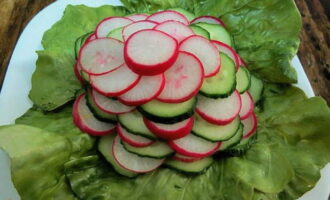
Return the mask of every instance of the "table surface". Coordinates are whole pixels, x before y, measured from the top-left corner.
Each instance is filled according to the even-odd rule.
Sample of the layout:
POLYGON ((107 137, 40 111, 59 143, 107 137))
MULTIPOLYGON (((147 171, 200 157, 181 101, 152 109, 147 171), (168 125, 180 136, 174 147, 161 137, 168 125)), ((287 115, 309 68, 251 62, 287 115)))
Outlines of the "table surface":
MULTIPOLYGON (((316 95, 324 97, 330 106, 330 0, 295 0, 302 16, 303 22, 303 28, 300 35, 301 43, 298 54, 305 71, 311 83, 316 95)), ((0 88, 1 88, 4 76, 13 50, 21 32, 34 15, 36 15, 40 10, 54 1, 55 0, 1 0, 0 3, 0 83, 0 88)))

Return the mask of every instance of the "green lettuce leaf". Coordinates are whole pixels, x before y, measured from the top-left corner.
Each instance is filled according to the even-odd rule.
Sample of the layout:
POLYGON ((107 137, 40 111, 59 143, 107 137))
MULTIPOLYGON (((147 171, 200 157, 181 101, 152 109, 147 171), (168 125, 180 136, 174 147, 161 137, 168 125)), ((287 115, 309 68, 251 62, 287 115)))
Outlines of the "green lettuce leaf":
POLYGON ((80 36, 86 33, 94 30, 99 21, 106 17, 113 16, 122 16, 127 14, 126 9, 122 7, 104 6, 97 8, 92 8, 82 5, 75 6, 69 5, 66 9, 62 18, 49 29, 44 35, 42 40, 42 44, 45 50, 38 52, 38 57, 36 70, 32 77, 32 87, 29 96, 35 105, 47 111, 53 110, 74 99, 76 93, 81 87, 73 72, 73 66, 75 62, 74 51, 74 41, 80 36))
POLYGON ((234 39, 236 49, 243 58, 249 64, 249 68, 265 80, 278 83, 293 83, 297 81, 297 75, 290 62, 295 54, 299 45, 299 32, 301 28, 301 20, 299 12, 293 0, 265 0, 263 1, 255 0, 165 0, 121 0, 126 7, 132 12, 145 12, 150 13, 162 9, 174 7, 182 7, 196 14, 196 16, 209 15, 220 17, 226 24, 229 31, 232 35, 234 39))

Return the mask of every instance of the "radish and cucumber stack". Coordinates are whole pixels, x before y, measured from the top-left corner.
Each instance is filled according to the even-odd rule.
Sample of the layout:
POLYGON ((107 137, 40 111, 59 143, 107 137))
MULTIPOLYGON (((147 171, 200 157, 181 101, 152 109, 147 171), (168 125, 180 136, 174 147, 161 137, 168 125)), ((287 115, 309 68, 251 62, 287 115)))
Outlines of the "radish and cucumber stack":
POLYGON ((254 105, 262 98, 263 82, 251 74, 234 49, 234 43, 223 21, 211 16, 191 17, 194 15, 181 9, 172 9, 150 14, 139 14, 123 17, 111 17, 103 19, 97 26, 93 32, 87 33, 78 38, 75 43, 76 61, 74 72, 81 83, 85 85, 86 91, 75 99, 73 111, 74 122, 81 130, 93 136, 100 136, 99 150, 118 173, 131 177, 152 171, 163 165, 188 173, 201 173, 213 163, 212 155, 220 151, 236 154, 240 154, 247 150, 256 136, 257 126, 257 119, 254 113, 254 105))

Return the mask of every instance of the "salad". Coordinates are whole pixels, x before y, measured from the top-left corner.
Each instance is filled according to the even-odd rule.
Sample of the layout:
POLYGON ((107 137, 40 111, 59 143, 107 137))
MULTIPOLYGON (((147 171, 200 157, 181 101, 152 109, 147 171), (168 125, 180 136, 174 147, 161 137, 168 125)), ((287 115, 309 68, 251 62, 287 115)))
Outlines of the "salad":
POLYGON ((319 170, 330 161, 329 143, 330 111, 325 101, 318 97, 308 99, 301 90, 291 85, 298 78, 289 63, 299 44, 300 17, 293 0, 245 1, 150 1, 122 0, 125 6, 103 6, 95 9, 84 6, 68 6, 61 20, 45 33, 42 42, 44 50, 38 52, 37 68, 32 78, 32 88, 29 96, 35 105, 12 125, 0 127, 0 147, 10 154, 12 162, 12 175, 15 186, 23 199, 234 199, 296 199, 314 186, 320 176, 319 170), (121 26, 109 29, 109 19, 115 18, 131 22, 121 26), (156 50, 148 52, 153 45, 156 40, 161 46, 156 50), (132 26, 128 37, 123 29, 132 26), (165 14, 173 21, 161 21, 165 14), (188 20, 178 22, 179 17, 188 20), (125 64, 120 64, 121 59, 125 59, 125 64), (176 84, 188 80, 185 84, 176 84))

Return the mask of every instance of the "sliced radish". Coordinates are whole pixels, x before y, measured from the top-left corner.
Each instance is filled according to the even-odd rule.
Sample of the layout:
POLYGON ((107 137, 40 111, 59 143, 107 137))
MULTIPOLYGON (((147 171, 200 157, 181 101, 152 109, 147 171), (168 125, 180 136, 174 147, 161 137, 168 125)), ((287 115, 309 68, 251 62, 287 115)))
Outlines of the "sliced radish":
POLYGON ((167 10, 165 11, 161 11, 153 14, 147 18, 147 20, 154 21, 160 23, 171 20, 178 21, 186 25, 190 24, 189 23, 188 19, 185 16, 178 12, 171 10, 167 10))
POLYGON ((178 153, 176 153, 172 158, 172 159, 184 162, 193 162, 201 159, 202 158, 198 158, 186 156, 178 153))
POLYGON ((121 114, 125 113, 130 112, 136 108, 133 106, 128 106, 123 104, 117 100, 105 96, 96 91, 97 90, 92 89, 92 93, 93 99, 97 107, 103 111, 107 113, 114 114, 121 114))
POLYGON ((150 145, 154 143, 155 141, 149 139, 138 135, 133 134, 129 132, 125 129, 118 123, 117 126, 117 130, 120 137, 123 141, 135 147, 145 147, 150 145))
POLYGON ((120 136, 116 136, 116 137, 113 142, 114 142, 112 147, 113 149, 113 154, 115 159, 118 163, 119 165, 128 170, 133 172, 140 173, 146 173, 154 170, 160 166, 165 160, 166 159, 157 159, 146 157, 141 157, 135 154, 126 151, 121 142, 120 136))
POLYGON ((153 29, 157 24, 156 22, 144 20, 145 21, 141 21, 135 22, 124 27, 123 30, 123 37, 125 41, 133 34, 141 30, 148 29, 153 29))
POLYGON ((116 127, 114 124, 107 123, 100 121, 94 117, 93 113, 91 112, 86 103, 85 94, 81 94, 76 100, 73 106, 73 120, 77 127, 84 132, 94 136, 99 136, 108 134, 113 133, 116 127))
POLYGON ((254 109, 254 102, 252 97, 249 92, 245 92, 239 96, 241 96, 242 105, 241 109, 239 113, 241 121, 249 117, 252 113, 254 109))
POLYGON ((76 77, 80 82, 80 83, 84 83, 84 80, 80 73, 81 69, 79 62, 76 62, 74 66, 74 73, 76 77))
POLYGON ((211 24, 218 24, 222 26, 226 27, 225 23, 221 20, 218 18, 211 16, 201 16, 199 17, 198 17, 191 21, 191 24, 193 24, 201 22, 205 22, 211 24))
POLYGON ((146 18, 149 16, 146 14, 135 14, 125 17, 135 22, 139 21, 146 20, 146 18))
POLYGON ((168 34, 175 38, 179 43, 186 38, 192 35, 195 35, 191 28, 188 26, 180 22, 171 20, 172 21, 166 21, 158 25, 153 29, 158 30, 159 30, 168 34))
POLYGON ((255 114, 253 113, 251 113, 248 118, 245 118, 247 119, 241 121, 244 126, 243 133, 243 138, 248 138, 254 134, 256 132, 257 128, 257 119, 255 114))
POLYGON ((163 139, 167 140, 171 140, 178 139, 184 137, 189 134, 192 129, 194 122, 194 121, 193 117, 187 119, 177 123, 171 124, 165 124, 153 122, 145 118, 144 117, 144 122, 148 129, 157 136, 163 139))
POLYGON ((170 141, 169 143, 170 147, 174 149, 176 152, 186 156, 200 158, 204 157, 209 156, 215 153, 222 143, 218 142, 211 142, 201 138, 193 135, 194 134, 190 134, 180 139, 170 141))
POLYGON ((106 96, 116 96, 124 93, 134 87, 138 82, 140 78, 141 77, 137 74, 133 72, 125 65, 124 65, 109 73, 103 75, 97 76, 90 76, 90 80, 92 87, 102 94, 106 96))
POLYGON ((94 32, 93 34, 89 35, 86 40, 85 43, 86 43, 92 40, 96 39, 96 36, 94 32))
POLYGON ((194 96, 198 93, 201 86, 203 82, 204 77, 204 73, 202 65, 198 58, 192 54, 187 52, 179 52, 178 58, 174 64, 164 73, 166 82, 165 83, 165 87, 157 98, 160 101, 171 103, 178 103, 186 101, 194 96))
POLYGON ((239 56, 235 51, 235 50, 228 45, 219 41, 213 40, 212 39, 212 43, 217 47, 218 51, 225 54, 234 61, 235 65, 236 71, 238 71, 240 64, 240 60, 239 56))
POLYGON ((125 26, 133 22, 132 20, 124 17, 109 17, 104 19, 97 25, 96 30, 96 37, 99 38, 106 37, 110 31, 111 31, 117 28, 125 26))
POLYGON ((141 78, 135 86, 131 89, 118 97, 119 101, 127 105, 134 106, 141 105, 146 103, 152 100, 157 96, 158 96, 163 89, 165 85, 165 78, 164 74, 158 74, 160 75, 148 76, 142 76, 141 78))
POLYGON ((219 125, 224 125, 229 123, 233 121, 239 113, 241 109, 241 100, 240 95, 238 91, 234 91, 229 97, 225 98, 220 98, 214 99, 205 97, 201 95, 198 96, 198 99, 196 109, 197 112, 202 118, 211 123, 219 125))
POLYGON ((162 73, 170 67, 175 61, 178 55, 178 44, 176 40, 172 37, 167 34, 160 31, 154 30, 142 30, 137 32, 130 36, 126 42, 124 50, 124 57, 127 64, 133 71, 139 74, 144 75, 154 75, 162 73))
POLYGON ((86 43, 81 49, 79 53, 79 61, 81 66, 84 71, 92 75, 99 75, 107 73, 112 71, 116 69, 121 66, 124 62, 123 52, 124 46, 122 42, 118 40, 111 38, 103 38, 99 39, 96 39, 86 43))
POLYGON ((220 69, 220 56, 218 51, 216 47, 208 40, 203 37, 195 35, 187 38, 181 42, 179 49, 180 51, 184 51, 189 52, 195 55, 201 62, 203 66, 204 70, 204 76, 206 77, 210 77, 218 73, 220 69))

